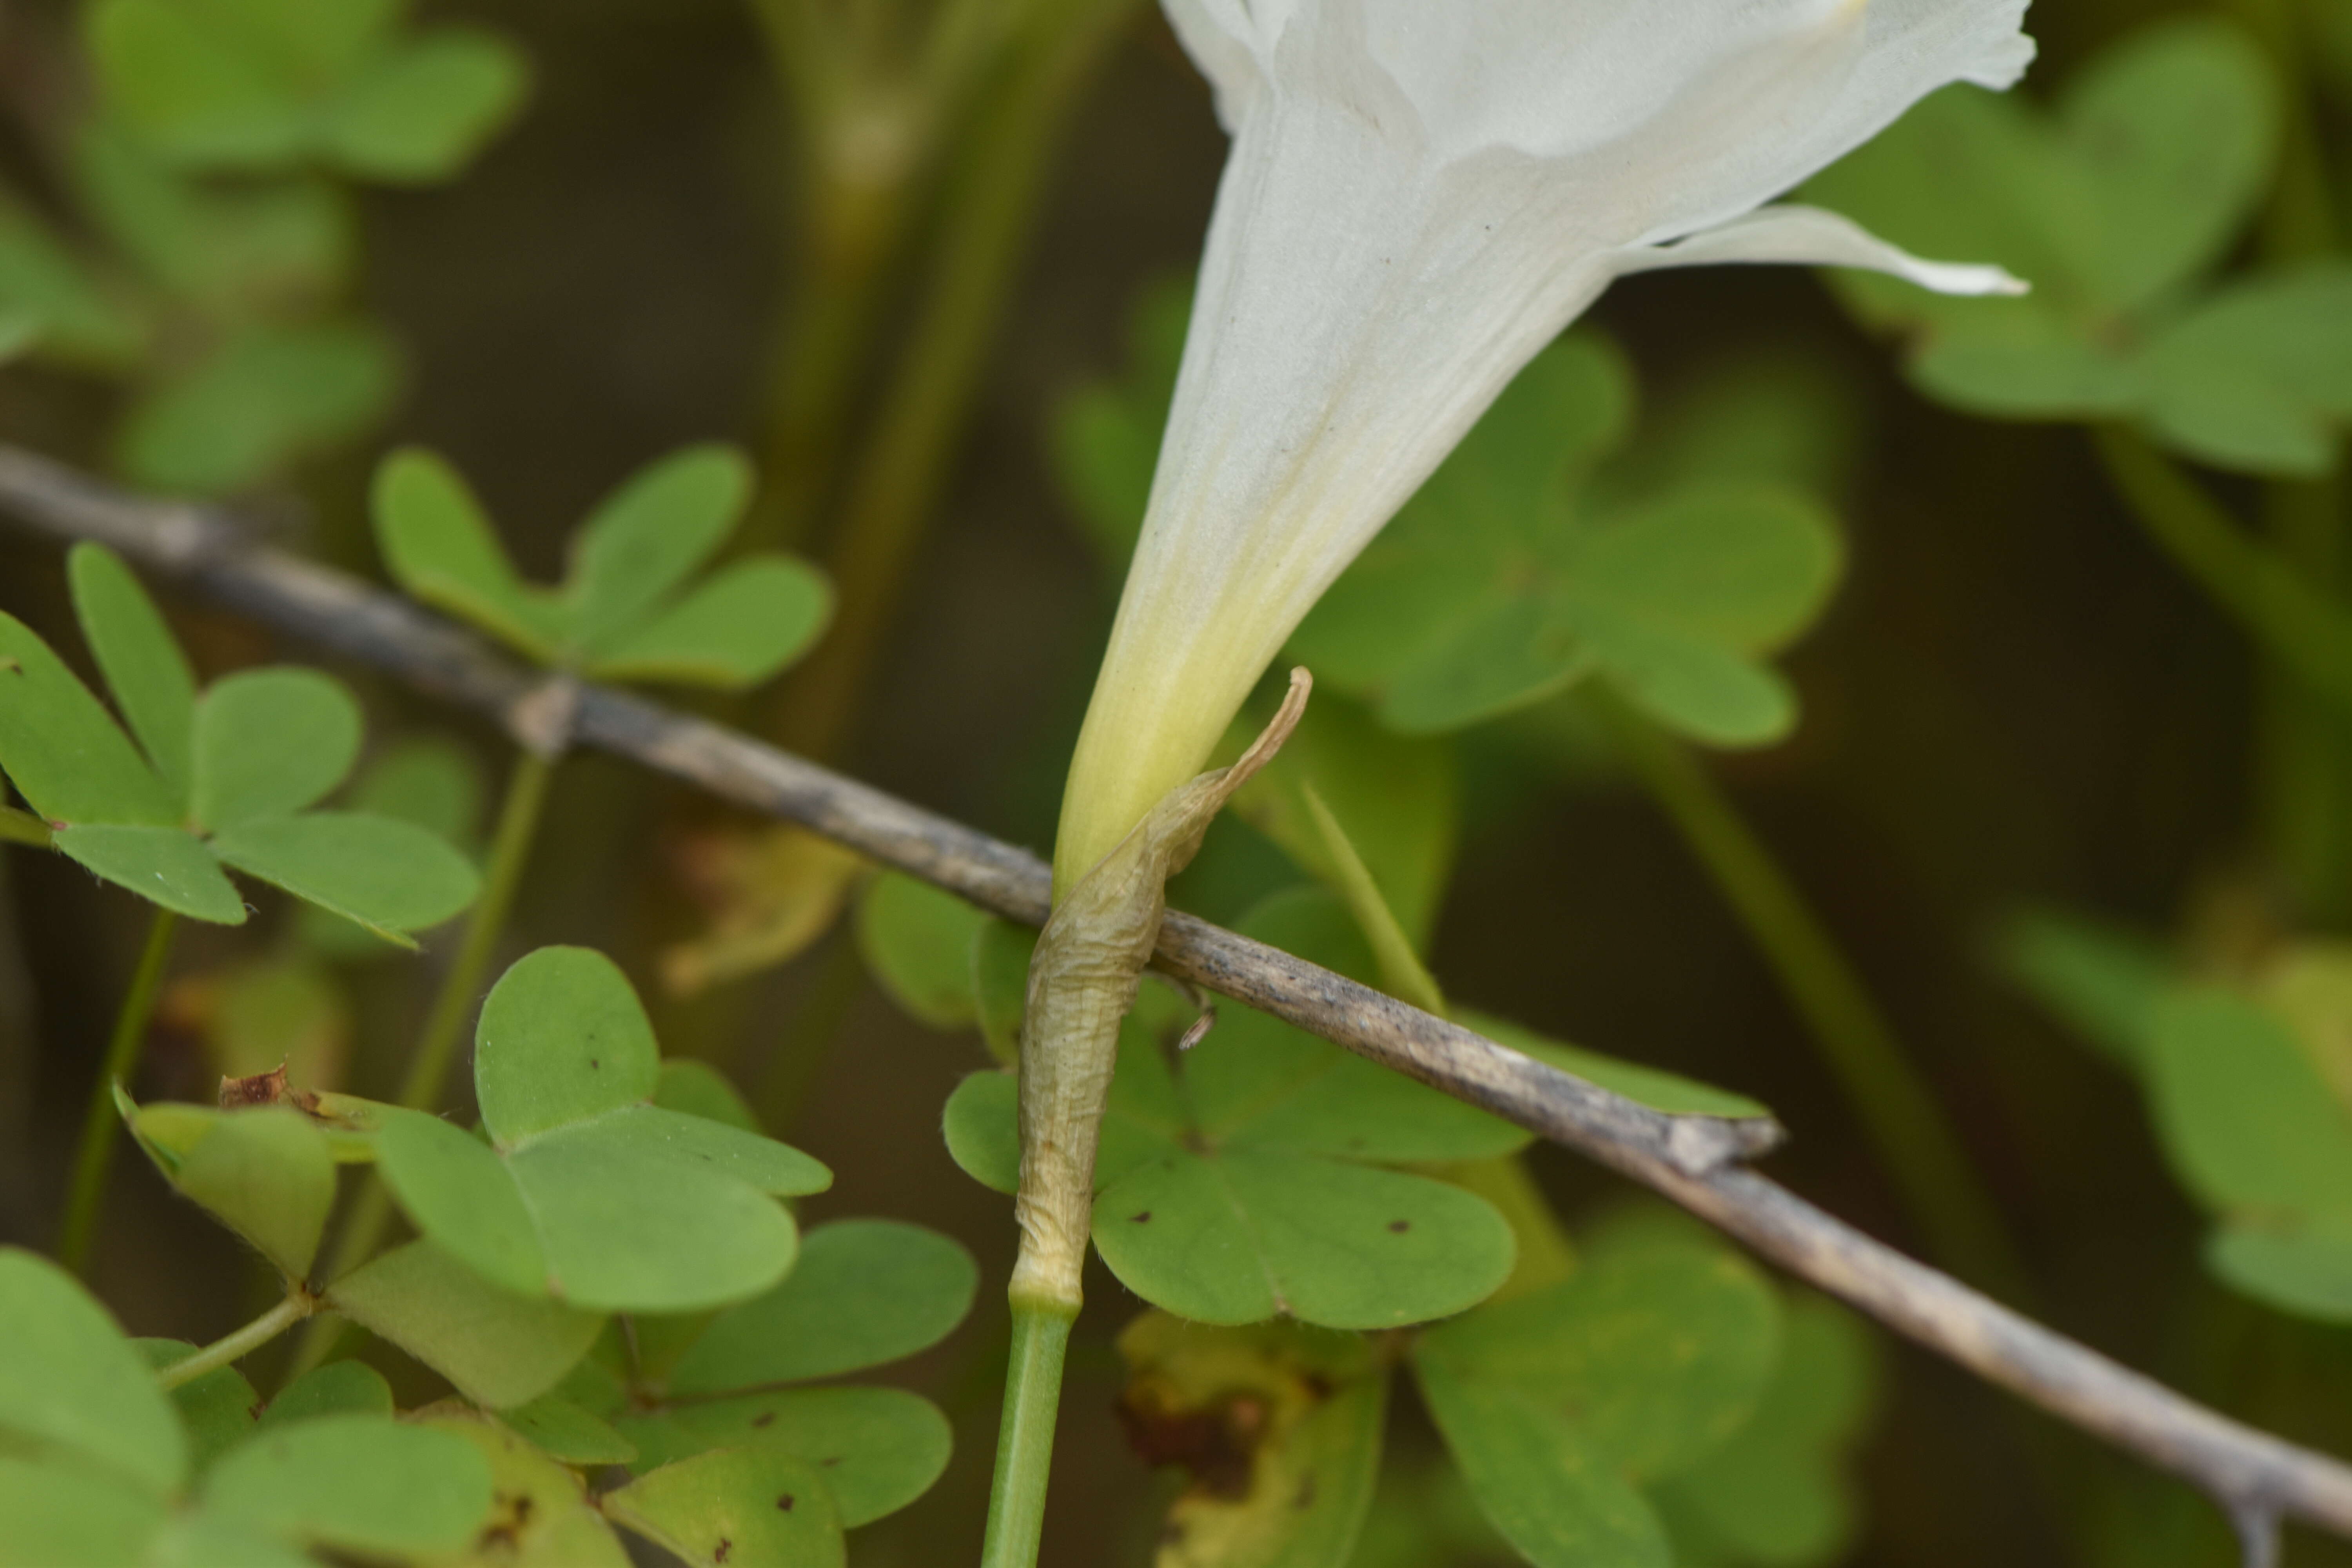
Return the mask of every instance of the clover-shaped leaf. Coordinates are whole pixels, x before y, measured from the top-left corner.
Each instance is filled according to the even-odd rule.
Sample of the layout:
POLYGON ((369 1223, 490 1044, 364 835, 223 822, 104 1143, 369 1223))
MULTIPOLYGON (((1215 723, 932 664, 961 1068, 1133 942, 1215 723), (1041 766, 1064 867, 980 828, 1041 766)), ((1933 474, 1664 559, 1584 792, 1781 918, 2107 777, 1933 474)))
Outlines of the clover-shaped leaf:
POLYGON ((148 1365, 180 1359, 173 1342, 127 1342, 101 1307, 59 1268, 26 1252, 0 1249, 0 1316, 16 1338, 16 1352, 0 1363, 0 1433, 9 1452, 0 1459, 0 1510, 10 1561, 86 1563, 233 1563, 256 1568, 289 1568, 313 1547, 374 1557, 451 1552, 469 1539, 491 1505, 489 1468, 468 1443, 393 1421, 380 1409, 256 1426, 228 1397, 252 1397, 242 1378, 225 1368, 185 1384, 183 1401, 165 1396, 148 1365), (191 1488, 191 1447, 208 1460, 191 1488))
POLYGON ((408 450, 388 458, 375 479, 374 507, 379 543, 391 574, 410 595, 470 621, 538 662, 601 679, 656 680, 738 689, 765 681, 805 651, 830 616, 830 588, 819 573, 796 558, 776 553, 748 554, 694 581, 731 532, 750 498, 749 463, 730 448, 708 446, 685 448, 644 468, 599 505, 575 537, 565 583, 554 591, 523 583, 509 561, 480 504, 455 469, 428 453, 408 450))
POLYGON ((896 1388, 786 1385, 858 1372, 912 1355, 943 1339, 967 1315, 977 1286, 977 1268, 970 1256, 952 1240, 909 1225, 878 1220, 845 1220, 812 1229, 791 1274, 772 1290, 707 1319, 638 1318, 634 1374, 625 1398, 616 1358, 610 1377, 582 1376, 564 1387, 570 1399, 607 1418, 636 1451, 630 1464, 641 1473, 716 1448, 758 1447, 791 1455, 813 1467, 845 1527, 854 1528, 905 1507, 935 1482, 948 1461, 951 1436, 944 1416, 926 1400, 896 1388))
POLYGON ((89 46, 110 104, 154 150, 178 166, 202 172, 278 172, 314 163, 363 178, 403 184, 437 181, 454 174, 511 115, 526 85, 524 62, 511 46, 474 28, 443 27, 408 36, 398 26, 404 7, 391 0, 346 0, 325 5, 303 0, 100 0, 86 15, 89 46))
POLYGON ((1597 500, 1591 480, 1630 425, 1632 383, 1620 357, 1591 334, 1575 334, 1540 354, 1301 626, 1291 654, 1339 687, 1372 696, 1390 726, 1414 733, 1453 730, 1528 704, 1588 677, 1602 678, 1675 730, 1718 744, 1754 744, 1780 738, 1794 723, 1794 696, 1760 659, 1799 635, 1819 613, 1840 572, 1841 550, 1833 526, 1816 503, 1777 485, 1708 480, 1656 494, 1597 500))
POLYGON ((309 809, 341 780, 358 744, 358 709, 340 686, 314 672, 289 669, 233 674, 198 697, 185 662, 151 602, 115 556, 87 543, 69 556, 69 575, 82 627, 145 752, 144 756, 56 655, 22 623, 0 615, 0 762, 27 803, 53 825, 55 847, 92 871, 184 916, 241 924, 247 910, 222 868, 240 869, 403 945, 415 945, 409 932, 439 923, 470 902, 478 882, 471 867, 442 840, 411 826, 364 814, 309 809))
POLYGON ((1667 1565, 1673 1559, 1664 1527, 1637 1486, 1681 1472, 1707 1455, 1748 1420, 1772 1373, 1781 1325, 1769 1286, 1742 1259, 1712 1243, 1646 1238, 1635 1245, 1595 1247, 1569 1279, 1542 1290, 1476 1310, 1420 1337, 1412 1362, 1438 1429, 1490 1521, 1528 1562, 1549 1568, 1595 1563, 1667 1565))
MULTIPOLYGON (((1146 1300, 1197 1321, 1239 1325, 1283 1315, 1332 1328, 1389 1327, 1445 1315, 1481 1300, 1508 1275, 1514 1250, 1508 1227, 1481 1198, 1425 1177, 1380 1165, 1486 1157, 1524 1145, 1526 1132, 1273 1020, 1236 1008, 1176 1066, 1165 1050, 1192 1016, 1153 987, 1126 1025, 1096 1170, 1095 1243, 1114 1273, 1146 1300)), ((963 1081, 946 1110, 950 1151, 974 1178, 1009 1193, 1017 1184, 1016 1086, 1009 1074, 980 1073, 963 1081)), ((1344 912, 1321 893, 1286 896, 1242 925, 1244 931, 1360 975, 1371 964, 1344 912)))
POLYGON ((328 448, 357 434, 376 420, 391 404, 401 382, 398 354, 380 329, 362 321, 331 321, 257 326, 238 331, 195 365, 146 390, 129 414, 116 437, 115 463, 127 477, 148 488, 180 493, 219 494, 258 481, 294 458, 328 448))
POLYGON ((2352 404, 2352 269, 2336 263, 2263 275, 2216 289, 2209 275, 2234 243, 2269 180, 2278 142, 2278 91, 2258 45, 2219 18, 2159 23, 2126 39, 2084 68, 2051 113, 1964 87, 1945 89, 1811 184, 1808 195, 1922 253, 1997 261, 2033 284, 2025 299, 1961 300, 1933 296, 1885 278, 1839 272, 1832 286, 1865 322, 1904 333, 1914 348, 1908 374, 1924 393, 1968 412, 2025 419, 2132 419, 2156 440, 2210 465, 2259 473, 2306 475, 2327 471, 2352 404))
POLYGON ((684 1311, 752 1297, 782 1278, 797 1250, 793 1220, 772 1198, 824 1190, 831 1174, 806 1154, 738 1128, 652 1104, 659 1072, 656 1045, 635 991, 610 961, 586 949, 544 948, 509 968, 485 1001, 478 1028, 475 1077, 487 1142, 424 1112, 385 1110, 377 1137, 380 1166, 396 1198, 428 1239, 499 1287, 593 1310, 684 1311))

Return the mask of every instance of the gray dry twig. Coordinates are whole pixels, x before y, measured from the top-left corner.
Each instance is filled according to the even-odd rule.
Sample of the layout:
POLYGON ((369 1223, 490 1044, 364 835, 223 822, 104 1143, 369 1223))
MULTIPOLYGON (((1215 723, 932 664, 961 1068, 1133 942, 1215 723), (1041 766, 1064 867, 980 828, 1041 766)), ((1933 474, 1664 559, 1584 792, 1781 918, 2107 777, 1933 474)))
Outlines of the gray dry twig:
MULTIPOLYGON (((1773 1122, 1669 1116, 1633 1102, 1309 963, 1180 912, 1168 914, 1154 962, 1172 975, 1272 1014, 1577 1151, 1659 1193, 1800 1277, 1990 1381, 2205 1490, 2246 1532, 2253 1559, 2269 1548, 2271 1521, 2289 1515, 2352 1538, 2352 1468, 2215 1413, 1865 1236, 1745 1166, 1780 1139, 1773 1122)), ((543 707, 545 678, 516 668, 465 631, 358 579, 261 545, 226 512, 139 498, 24 450, 0 446, 0 512, 26 530, 61 542, 98 540, 154 573, 294 637, 385 671, 425 691, 514 722, 543 707)), ((795 822, 1012 920, 1040 925, 1049 910, 1050 871, 1037 857, 719 725, 606 688, 577 688, 573 737, 756 811, 795 822)))

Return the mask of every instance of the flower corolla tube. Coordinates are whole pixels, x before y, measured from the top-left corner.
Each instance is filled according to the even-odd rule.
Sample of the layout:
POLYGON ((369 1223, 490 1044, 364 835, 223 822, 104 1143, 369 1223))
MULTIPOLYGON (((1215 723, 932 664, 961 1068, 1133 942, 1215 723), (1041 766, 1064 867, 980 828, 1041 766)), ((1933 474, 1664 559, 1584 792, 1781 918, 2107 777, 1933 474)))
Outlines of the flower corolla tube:
POLYGON ((1144 523, 1066 793, 1055 862, 1061 886, 1086 872, 1168 791, 1201 766, 1251 688, 1307 610, 1449 452, 1522 366, 1621 275, 1656 268, 1732 261, 1876 268, 1948 293, 2010 292, 2023 287, 1998 268, 1923 262, 1818 208, 1763 205, 1866 141, 1925 95, 1954 80, 2005 89, 2032 58, 2021 0, 1163 0, 1181 42, 1209 79, 1232 144, 1209 227, 1190 331, 1144 523))

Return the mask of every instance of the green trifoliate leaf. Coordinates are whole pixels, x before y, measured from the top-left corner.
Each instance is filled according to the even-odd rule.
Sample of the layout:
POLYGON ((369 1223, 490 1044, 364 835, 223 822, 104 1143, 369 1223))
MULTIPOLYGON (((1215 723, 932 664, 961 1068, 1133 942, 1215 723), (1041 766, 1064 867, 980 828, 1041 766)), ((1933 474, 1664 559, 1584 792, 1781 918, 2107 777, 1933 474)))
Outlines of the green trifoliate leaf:
POLYGON ((1360 1338, 1283 1325, 1217 1330, 1151 1312, 1128 1325, 1118 1342, 1130 1376, 1119 1410, 1136 1446, 1151 1460, 1188 1465, 1192 1483, 1172 1504, 1160 1535, 1154 1568, 1345 1568, 1370 1509, 1380 1466, 1389 1373, 1360 1338), (1226 1443, 1187 1441, 1205 1427, 1217 1432, 1226 1443))
POLYGON ((386 1556, 453 1551, 467 1542, 491 1510, 490 1467, 473 1446, 450 1435, 366 1415, 335 1415, 262 1428, 215 1463, 199 1494, 207 1513, 290 1542, 386 1556))
POLYGON ((667 1384, 672 1394, 712 1394, 739 1388, 842 1375, 910 1356, 946 1337, 969 1312, 978 1284, 978 1267, 963 1247, 943 1236, 904 1223, 872 1219, 838 1221, 814 1228, 805 1237, 793 1273, 772 1291, 720 1313, 675 1366, 667 1384))
POLYGON ((329 1305, 441 1373, 468 1397, 493 1409, 526 1404, 551 1390, 581 1361, 605 1320, 601 1315, 499 1289, 432 1243, 419 1240, 386 1252, 329 1288, 329 1305))
POLYGON ((2258 47, 2228 23, 2201 19, 2159 24, 2117 45, 2074 82, 2053 118, 2012 100, 1948 89, 1814 182, 1810 193, 1905 246, 1997 259, 2034 285, 2026 300, 1958 301, 1842 272, 1833 286, 1862 317, 1913 340, 1912 378, 1926 393, 1969 412, 2030 419, 2132 418, 2153 438, 2204 463, 2252 472, 2308 476, 2327 471, 2352 412, 2352 378, 2346 371, 2352 271, 2334 263, 2260 276, 2215 291, 2208 276, 2237 238, 2267 182, 2277 145, 2277 89, 2258 47))
POLYGON ((574 542, 568 578, 560 592, 521 583, 513 571, 479 506, 458 476, 438 458, 415 451, 394 454, 378 473, 374 501, 379 542, 393 574, 410 594, 476 623, 544 665, 565 667, 596 679, 662 680, 737 690, 766 680, 805 651, 830 616, 831 589, 820 573, 794 558, 774 554, 751 555, 695 580, 739 520, 751 489, 750 465, 732 447, 696 447, 659 460, 629 479, 596 510, 574 542))
POLYGON ((0 1321, 10 1325, 11 1353, 0 1359, 0 1429, 19 1443, 99 1468, 150 1494, 169 1493, 184 1480, 190 1467, 186 1441, 170 1402, 155 1384, 147 1364, 100 1305, 60 1268, 24 1249, 0 1248, 0 1321))
POLYGON ((484 1004, 475 1071, 488 1143, 422 1112, 386 1112, 378 1140, 380 1164, 396 1197, 428 1237, 504 1289, 597 1310, 682 1312, 752 1297, 779 1279, 794 1258, 797 1237, 790 1217, 772 1198, 823 1190, 831 1174, 803 1153, 733 1126, 649 1104, 659 1074, 655 1045, 633 991, 610 962, 580 949, 544 949, 514 965, 484 1004))
POLYGON ((151 598, 119 557, 102 547, 84 542, 68 552, 68 569, 77 620, 109 689, 151 765, 185 803, 191 784, 197 689, 193 669, 151 598))
POLYGON ((791 1390, 690 1402, 656 1414, 616 1416, 617 1426, 639 1450, 633 1467, 642 1473, 716 1450, 751 1449, 790 1456, 817 1478, 844 1528, 854 1528, 897 1511, 921 1496, 945 1470, 953 1440, 946 1418, 928 1401, 899 1389, 844 1386, 791 1390))
POLYGON ((220 183, 186 180, 167 168, 113 121, 101 119, 85 127, 72 148, 78 189, 107 236, 151 285, 221 331, 284 318, 286 300, 331 298, 347 275, 356 251, 355 218, 341 195, 325 182, 299 179, 220 183))
POLYGON ((877 984, 907 1013, 934 1028, 953 1029, 972 1026, 977 1017, 971 953, 987 915, 954 895, 902 873, 884 872, 869 883, 859 903, 856 930, 860 952, 877 984))
POLYGON ((838 1568, 845 1558, 841 1522, 817 1470, 777 1448, 743 1448, 712 1451, 656 1469, 602 1499, 604 1512, 615 1522, 656 1543, 694 1568, 726 1568, 730 1562, 791 1563, 796 1568, 838 1568))
POLYGON ((206 495, 224 493, 268 478, 292 459, 337 444, 369 426, 391 404, 401 376, 395 350, 377 329, 362 323, 331 321, 295 326, 257 326, 242 332, 188 373, 148 394, 131 411, 117 437, 116 462, 128 477, 149 489, 206 495))
POLYGON ((1425 1334, 1414 1346, 1413 1363, 1441 1432, 1490 1520, 1521 1553, 1544 1568, 1590 1563, 1668 1563, 1664 1528, 1634 1486, 1689 1468, 1747 1422, 1769 1382, 1781 1328, 1770 1289, 1742 1259, 1711 1243, 1646 1237, 1635 1244, 1597 1249, 1570 1279, 1475 1312, 1425 1334))

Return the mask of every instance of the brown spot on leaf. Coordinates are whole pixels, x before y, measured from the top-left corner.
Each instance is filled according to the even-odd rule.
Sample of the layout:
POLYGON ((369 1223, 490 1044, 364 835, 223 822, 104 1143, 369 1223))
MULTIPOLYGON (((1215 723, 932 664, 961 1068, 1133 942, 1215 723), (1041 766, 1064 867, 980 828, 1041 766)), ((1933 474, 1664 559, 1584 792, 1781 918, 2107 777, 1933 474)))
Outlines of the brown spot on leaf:
POLYGON ((592 1069, 601 1069, 601 1062, 599 1058, 591 1058, 588 1063, 592 1069))
POLYGON ((755 1427, 763 1428, 772 1424, 776 1418, 774 1411, 765 1411, 752 1417, 751 1425, 755 1427))
POLYGON ((732 1543, 730 1539, 722 1537, 718 1542, 713 1552, 713 1563, 723 1563, 727 1562, 731 1552, 732 1543))
POLYGON ((1410 1230, 1412 1222, 1402 1219, 1391 1221, 1387 1227, 1391 1234, 1402 1234, 1410 1230))
POLYGON ((231 1110, 278 1104, 289 1097, 287 1065, 282 1063, 267 1072, 240 1077, 224 1077, 220 1081, 216 1101, 221 1109, 231 1110))
POLYGON ((795 1507, 796 1498, 791 1494, 780 1494, 776 1500, 776 1507, 780 1511, 792 1512, 795 1507))
POLYGON ((1130 1223, 1148 1223, 1151 1217, 1151 1211, 1146 1210, 1130 1216, 1130 1223))
POLYGON ((1171 1391, 1148 1379, 1130 1387, 1115 1408, 1130 1447, 1149 1467, 1179 1466, 1192 1476, 1193 1491, 1225 1500, 1240 1499, 1248 1493, 1255 1451, 1265 1434, 1268 1412, 1262 1399, 1241 1394, 1208 1408, 1180 1408, 1171 1391))
POLYGON ((1291 1505, 1295 1510, 1305 1511, 1312 1508, 1317 1495, 1317 1481, 1315 1473, 1310 1470, 1302 1476, 1299 1486, 1291 1505))

